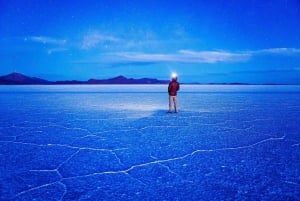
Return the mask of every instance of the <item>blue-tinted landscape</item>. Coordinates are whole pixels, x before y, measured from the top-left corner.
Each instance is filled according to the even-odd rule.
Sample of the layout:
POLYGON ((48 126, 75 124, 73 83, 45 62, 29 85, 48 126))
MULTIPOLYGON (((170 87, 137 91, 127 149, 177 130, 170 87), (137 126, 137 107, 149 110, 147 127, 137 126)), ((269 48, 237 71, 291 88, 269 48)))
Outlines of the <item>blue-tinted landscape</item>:
POLYGON ((300 201, 300 21, 300 0, 253 0, 249 1, 211 0, 79 0, 73 1, 51 0, 0 0, 0 201, 36 200, 49 201, 99 200, 200 201, 228 201, 232 200, 245 201, 259 200, 268 201, 300 201), (175 74, 180 86, 178 94, 179 113, 168 114, 168 84, 175 74))
POLYGON ((167 114, 168 98, 165 85, 68 85, 64 86, 0 86, 0 200, 300 200, 300 194, 300 87, 295 85, 277 86, 247 85, 238 86, 226 85, 183 85, 178 95, 179 105, 179 113, 167 114))

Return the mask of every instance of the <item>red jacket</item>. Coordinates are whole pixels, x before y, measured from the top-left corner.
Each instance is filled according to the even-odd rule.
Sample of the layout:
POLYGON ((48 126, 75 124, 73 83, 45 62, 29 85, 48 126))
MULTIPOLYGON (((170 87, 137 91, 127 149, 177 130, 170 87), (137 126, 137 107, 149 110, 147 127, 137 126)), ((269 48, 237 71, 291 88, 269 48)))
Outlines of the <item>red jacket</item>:
POLYGON ((177 91, 180 89, 180 85, 179 84, 176 80, 172 80, 169 84, 168 88, 168 92, 170 96, 175 96, 177 95, 177 91))

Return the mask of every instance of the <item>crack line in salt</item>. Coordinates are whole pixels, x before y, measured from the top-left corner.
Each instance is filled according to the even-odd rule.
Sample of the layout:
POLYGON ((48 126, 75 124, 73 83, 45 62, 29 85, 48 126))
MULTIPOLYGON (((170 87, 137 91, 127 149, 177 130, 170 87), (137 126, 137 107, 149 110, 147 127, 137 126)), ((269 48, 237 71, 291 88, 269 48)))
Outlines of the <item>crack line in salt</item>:
POLYGON ((136 168, 141 167, 148 166, 148 165, 164 163, 168 162, 173 161, 184 159, 197 153, 204 152, 213 152, 231 150, 237 150, 242 149, 251 148, 259 144, 270 141, 284 140, 285 136, 281 136, 283 137, 277 137, 265 139, 250 145, 243 146, 237 147, 222 148, 216 149, 200 150, 196 150, 191 153, 181 156, 173 158, 167 159, 163 159, 150 162, 136 165, 134 165, 129 168, 124 170, 114 171, 109 171, 84 175, 77 176, 71 177, 63 178, 63 180, 78 178, 86 177, 91 176, 101 175, 106 174, 114 174, 123 173, 125 174, 136 168))
MULTIPOLYGON (((19 193, 14 196, 18 197, 24 194, 41 188, 46 187, 53 185, 58 184, 62 185, 64 188, 64 192, 62 196, 62 198, 64 197, 67 191, 66 192, 66 187, 64 183, 62 182, 65 180, 81 178, 100 175, 109 174, 124 174, 139 182, 140 182, 145 185, 147 185, 145 183, 138 179, 132 177, 129 173, 131 171, 137 168, 142 167, 148 166, 153 164, 157 164, 162 166, 164 167, 171 173, 178 175, 178 174, 173 171, 167 166, 162 163, 164 163, 172 161, 181 160, 198 153, 203 152, 213 152, 231 150, 237 150, 241 149, 252 148, 257 145, 260 144, 270 141, 284 140, 286 136, 285 135, 281 137, 273 137, 265 139, 250 145, 243 146, 237 147, 232 147, 215 149, 201 150, 196 150, 188 154, 174 158, 157 160, 150 162, 131 166, 128 169, 116 171, 107 171, 103 172, 77 176, 69 177, 64 178, 59 171, 59 167, 60 168, 82 150, 87 149, 87 150, 108 151, 112 153, 116 158, 119 162, 121 165, 121 161, 120 158, 112 151, 114 150, 95 149, 91 148, 80 148, 76 147, 77 151, 72 154, 64 161, 60 164, 59 164, 57 168, 53 170, 39 170, 42 171, 56 171, 60 177, 60 180, 51 183, 45 184, 20 192, 19 193)), ((31 145, 44 146, 48 146, 52 144, 44 145, 39 145, 30 143, 12 142, 14 143, 27 144, 31 145)), ((55 145, 58 146, 62 146, 72 148, 76 148, 71 146, 65 145, 55 145)), ((38 170, 31 170, 34 171, 40 171, 38 170)))
POLYGON ((62 181, 56 181, 54 182, 50 182, 52 183, 45 184, 31 188, 27 190, 20 192, 15 195, 15 197, 18 197, 26 193, 36 190, 46 187, 57 184, 60 184, 64 186, 66 185, 60 182, 62 181))
POLYGON ((182 181, 190 183, 194 183, 191 181, 190 181, 183 179, 181 175, 178 174, 172 170, 171 169, 170 167, 164 164, 160 163, 158 163, 159 165, 167 169, 170 173, 175 175, 181 178, 182 181))
POLYGON ((67 159, 57 166, 56 170, 59 171, 58 169, 59 169, 70 160, 77 154, 81 151, 80 150, 79 148, 77 151, 72 154, 71 153, 71 157, 70 155, 67 159))
POLYGON ((293 144, 292 147, 296 146, 300 146, 300 143, 296 143, 298 144, 293 144))
POLYGON ((129 148, 124 148, 108 149, 95 148, 87 147, 83 147, 73 146, 66 144, 39 144, 23 142, 13 141, 0 141, 0 143, 12 143, 17 144, 28 145, 42 147, 49 147, 53 146, 69 148, 73 149, 84 150, 101 151, 113 152, 114 151, 125 150, 129 148))

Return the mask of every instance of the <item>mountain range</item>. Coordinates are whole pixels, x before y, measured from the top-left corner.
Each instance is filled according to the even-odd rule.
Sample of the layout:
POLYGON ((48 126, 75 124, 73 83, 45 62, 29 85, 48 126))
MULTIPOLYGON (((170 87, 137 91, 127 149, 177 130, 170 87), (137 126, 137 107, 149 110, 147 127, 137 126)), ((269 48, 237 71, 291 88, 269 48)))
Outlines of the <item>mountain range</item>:
POLYGON ((161 80, 150 78, 143 78, 139 79, 127 78, 121 75, 113 78, 107 79, 90 79, 86 81, 71 80, 59 81, 51 81, 39 78, 33 77, 28 76, 23 74, 14 72, 7 75, 1 76, 0 77, 0 85, 54 85, 75 84, 167 84, 170 82, 167 80, 161 80))

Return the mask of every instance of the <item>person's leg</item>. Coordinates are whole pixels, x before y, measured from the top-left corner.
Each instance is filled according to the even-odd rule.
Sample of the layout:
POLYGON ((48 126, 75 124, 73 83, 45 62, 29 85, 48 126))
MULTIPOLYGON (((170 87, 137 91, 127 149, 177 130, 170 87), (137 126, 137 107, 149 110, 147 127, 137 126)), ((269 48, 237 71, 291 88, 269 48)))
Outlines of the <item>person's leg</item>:
POLYGON ((169 96, 169 111, 167 112, 172 112, 172 96, 169 96))
POLYGON ((178 107, 177 96, 174 96, 173 99, 175 110, 175 112, 178 112, 178 107))

